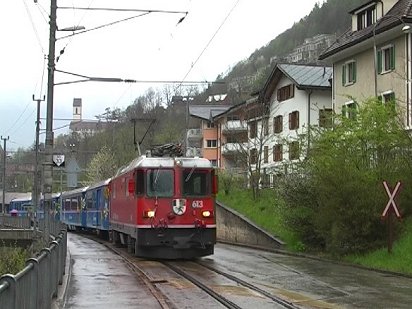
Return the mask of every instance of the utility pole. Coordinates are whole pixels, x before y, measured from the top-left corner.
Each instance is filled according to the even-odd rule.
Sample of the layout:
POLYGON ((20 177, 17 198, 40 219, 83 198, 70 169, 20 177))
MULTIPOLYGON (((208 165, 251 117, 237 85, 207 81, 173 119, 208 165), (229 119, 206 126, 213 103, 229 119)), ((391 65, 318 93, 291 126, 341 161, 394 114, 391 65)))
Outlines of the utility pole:
POLYGON ((53 167, 53 111, 54 89, 55 58, 55 52, 56 34, 57 26, 56 22, 57 8, 57 0, 51 0, 50 13, 50 24, 49 44, 48 65, 48 77, 47 100, 46 125, 45 152, 45 159, 43 164, 44 178, 43 195, 44 193, 44 212, 45 228, 44 235, 46 242, 49 242, 50 230, 50 212, 52 200, 53 167))
POLYGON ((8 139, 9 141, 9 136, 6 138, 2 136, 1 137, 4 143, 3 146, 3 170, 2 168, 3 176, 3 181, 2 202, 2 209, 4 215, 5 213, 5 201, 6 183, 6 143, 8 139))
POLYGON ((39 206, 38 204, 39 200, 39 167, 38 168, 39 162, 39 158, 38 160, 39 152, 39 144, 40 122, 40 103, 45 100, 45 96, 43 96, 43 99, 35 99, 35 98, 34 94, 32 97, 33 101, 37 101, 37 110, 36 131, 35 152, 35 161, 34 182, 34 186, 32 202, 34 207, 34 228, 36 231, 37 225, 37 210, 39 206))

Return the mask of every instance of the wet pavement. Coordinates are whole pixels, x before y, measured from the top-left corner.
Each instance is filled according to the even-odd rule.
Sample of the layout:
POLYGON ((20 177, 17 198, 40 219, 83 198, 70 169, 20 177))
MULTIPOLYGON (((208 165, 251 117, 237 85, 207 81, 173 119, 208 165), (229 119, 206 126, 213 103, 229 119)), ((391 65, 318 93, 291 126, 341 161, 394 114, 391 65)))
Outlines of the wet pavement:
MULTIPOLYGON (((394 274, 378 272, 331 262, 285 255, 221 244, 215 247, 215 254, 198 260, 202 264, 234 276, 271 294, 276 295, 303 308, 412 308, 412 278, 400 276, 394 274)), ((68 233, 68 248, 70 262, 67 273, 67 286, 61 289, 66 291, 65 295, 58 298, 53 309, 62 308, 119 308, 162 308, 151 292, 136 274, 130 270, 120 257, 101 244, 73 233, 68 233)), ((223 308, 217 302, 187 281, 157 262, 136 258, 135 260, 156 286, 177 308, 223 308)), ((238 304, 242 308, 274 308, 273 303, 267 302, 261 296, 246 289, 242 286, 217 274, 195 266, 193 262, 180 261, 177 265, 190 271, 192 275, 203 281, 219 293, 238 304)))
POLYGON ((394 274, 378 272, 331 262, 272 253, 219 244, 216 248, 214 256, 202 260, 211 266, 232 274, 248 282, 258 285, 265 290, 282 296, 296 304, 311 308, 412 308, 412 278, 400 276, 394 274))
POLYGON ((119 256, 111 252, 104 246, 94 241, 72 233, 68 233, 68 251, 70 263, 67 285, 63 288, 67 292, 61 298, 56 300, 54 308, 77 309, 85 308, 90 309, 95 308, 104 309, 153 308, 161 308, 161 307, 148 288, 138 279, 137 275, 130 270, 119 256))

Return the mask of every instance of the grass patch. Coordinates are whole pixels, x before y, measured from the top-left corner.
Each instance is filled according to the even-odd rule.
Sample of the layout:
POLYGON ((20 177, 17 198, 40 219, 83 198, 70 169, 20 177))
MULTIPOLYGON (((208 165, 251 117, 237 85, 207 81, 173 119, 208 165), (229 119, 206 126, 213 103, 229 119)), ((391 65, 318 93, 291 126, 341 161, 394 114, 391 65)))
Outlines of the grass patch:
POLYGON ((298 251, 302 250, 302 246, 297 238, 292 231, 287 228, 283 223, 281 214, 282 210, 282 206, 276 197, 274 190, 268 189, 262 190, 259 200, 253 200, 251 191, 246 189, 242 190, 233 190, 227 195, 221 191, 217 197, 218 201, 240 213, 265 230, 269 233, 279 238, 286 243, 286 248, 293 251, 298 251))
POLYGON ((375 251, 364 255, 352 255, 345 257, 345 260, 350 262, 368 267, 385 270, 403 273, 412 275, 412 220, 410 219, 402 222, 403 228, 403 232, 399 239, 393 244, 392 253, 388 253, 387 247, 375 251))
MULTIPOLYGON (((293 231, 288 228, 282 220, 282 212, 284 209, 281 202, 277 199, 273 190, 262 190, 260 199, 254 202, 251 190, 233 190, 227 195, 222 192, 218 193, 217 200, 225 205, 237 211, 268 232, 284 241, 288 250, 296 252, 305 251, 305 247, 293 231)), ((394 244, 390 255, 386 247, 363 255, 350 255, 343 258, 344 261, 372 268, 397 272, 412 275, 412 219, 402 221, 403 228, 403 232, 394 244)), ((310 252, 313 254, 323 254, 320 252, 310 252)))

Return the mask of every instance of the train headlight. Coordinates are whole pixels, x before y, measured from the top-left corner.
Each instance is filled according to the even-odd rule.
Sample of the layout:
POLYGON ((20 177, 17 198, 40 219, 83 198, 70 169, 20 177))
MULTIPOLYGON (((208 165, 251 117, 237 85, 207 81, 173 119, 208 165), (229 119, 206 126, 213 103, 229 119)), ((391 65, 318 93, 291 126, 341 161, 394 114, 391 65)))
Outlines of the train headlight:
POLYGON ((204 210, 203 212, 202 210, 202 216, 206 218, 213 217, 213 212, 208 210, 204 210))
POLYGON ((144 217, 147 218, 153 218, 155 215, 155 211, 153 210, 145 210, 144 213, 144 217))

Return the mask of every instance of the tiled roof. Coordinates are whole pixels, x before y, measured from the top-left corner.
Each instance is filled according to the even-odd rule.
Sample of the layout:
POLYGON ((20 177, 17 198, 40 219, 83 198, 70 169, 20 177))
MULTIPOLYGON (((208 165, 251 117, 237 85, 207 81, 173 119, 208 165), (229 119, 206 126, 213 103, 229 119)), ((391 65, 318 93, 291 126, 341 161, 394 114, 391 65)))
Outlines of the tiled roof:
POLYGON ((79 108, 82 104, 82 99, 80 98, 74 98, 73 101, 73 106, 78 106, 79 108))
POLYGON ((274 68, 266 82, 259 96, 259 100, 263 102, 268 102, 282 76, 286 76, 291 79, 298 89, 331 89, 331 85, 329 81, 332 76, 332 68, 328 66, 302 65, 301 64, 277 64, 274 68))
POLYGON ((329 80, 332 75, 332 68, 327 66, 312 66, 308 65, 286 64, 279 64, 278 68, 297 85, 298 88, 316 88, 320 87, 331 88, 329 80))
POLYGON ((97 121, 87 120, 74 120, 70 122, 70 127, 69 125, 70 130, 75 131, 98 131, 107 128, 109 123, 96 120, 97 121))
POLYGON ((210 119, 218 116, 228 110, 231 106, 229 105, 191 105, 193 106, 189 106, 189 114, 194 117, 200 118, 206 120, 210 120, 210 119))
MULTIPOLYGON (((400 25, 412 22, 412 0, 399 0, 378 22, 368 27, 355 32, 350 28, 344 33, 328 48, 320 55, 319 59, 323 60, 339 52, 355 45, 369 38, 373 37, 374 30, 375 28, 375 35, 383 32, 400 25)), ((352 13, 361 7, 351 11, 352 13)), ((370 3, 371 1, 365 4, 365 5, 370 3)))

